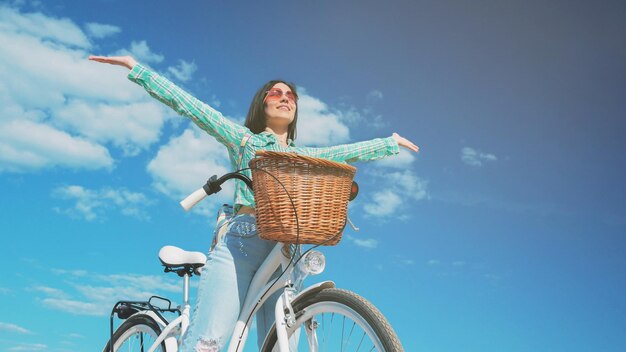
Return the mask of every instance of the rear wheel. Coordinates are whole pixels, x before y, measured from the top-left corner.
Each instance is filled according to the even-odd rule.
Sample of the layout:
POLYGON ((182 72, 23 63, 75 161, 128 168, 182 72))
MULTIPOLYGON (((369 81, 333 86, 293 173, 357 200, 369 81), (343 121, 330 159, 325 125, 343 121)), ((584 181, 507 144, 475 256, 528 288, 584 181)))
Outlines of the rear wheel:
MULTIPOLYGON (((364 298, 350 291, 332 288, 327 288, 295 302, 293 306, 296 317, 296 324, 287 330, 292 345, 297 343, 297 351, 385 351, 390 352, 403 351, 403 347, 392 328, 379 310, 364 298)), ((263 347, 262 351, 278 351, 275 325, 270 331, 263 347)))
MULTIPOLYGON (((148 351, 157 339, 161 332, 160 327, 153 318, 147 315, 138 314, 130 317, 122 323, 114 333, 112 338, 113 344, 113 352, 123 352, 148 351)), ((166 350, 164 341, 155 351, 165 352, 166 350)), ((105 347, 104 352, 110 352, 110 340, 105 347)))

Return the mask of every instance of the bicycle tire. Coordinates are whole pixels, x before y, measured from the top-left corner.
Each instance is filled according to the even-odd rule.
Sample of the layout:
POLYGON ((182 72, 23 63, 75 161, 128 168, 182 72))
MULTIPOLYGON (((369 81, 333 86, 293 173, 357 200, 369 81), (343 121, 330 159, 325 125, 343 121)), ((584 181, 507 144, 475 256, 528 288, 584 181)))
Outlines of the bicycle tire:
MULTIPOLYGON (((147 351, 161 333, 161 329, 155 320, 150 316, 143 314, 139 314, 130 317, 123 322, 114 333, 112 339, 114 348, 112 352, 123 351, 147 351)), ((167 352, 165 342, 162 342, 158 351, 167 352)), ((109 341, 102 352, 110 352, 110 345, 111 341, 109 341)))
MULTIPOLYGON (((327 288, 293 303, 293 307, 296 318, 296 323, 288 332, 289 336, 300 330, 299 328, 314 321, 316 326, 316 334, 320 332, 322 336, 317 336, 317 351, 345 351, 349 350, 368 351, 402 352, 403 348, 399 339, 391 326, 379 310, 367 300, 353 292, 335 288, 327 288), (331 337, 332 331, 325 331, 333 329, 334 320, 341 320, 341 337, 339 341, 335 335, 331 337), (346 318, 352 320, 352 325, 345 326, 346 318), (359 331, 354 335, 354 331, 357 326, 359 331), (336 318, 337 314, 344 318, 336 318), (366 337, 371 341, 364 341, 366 337), (344 339, 348 333, 348 339, 344 339)), ((269 332, 263 347, 262 351, 269 352, 275 349, 277 341, 275 324, 269 332)), ((298 351, 310 351, 309 342, 305 334, 300 334, 298 344, 298 351)))

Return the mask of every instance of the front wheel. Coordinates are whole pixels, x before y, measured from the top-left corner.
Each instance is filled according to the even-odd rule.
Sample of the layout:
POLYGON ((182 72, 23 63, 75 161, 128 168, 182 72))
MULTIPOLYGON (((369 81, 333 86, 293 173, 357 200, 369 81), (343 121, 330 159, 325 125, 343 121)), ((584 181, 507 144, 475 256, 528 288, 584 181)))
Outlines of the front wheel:
MULTIPOLYGON (((293 306, 296 317, 296 324, 287 330, 292 348, 297 343, 297 351, 373 351, 402 352, 403 348, 393 329, 379 310, 364 298, 352 292, 334 288, 328 288, 294 302, 293 306), (300 332, 304 330, 304 335, 300 332)), ((269 333, 261 351, 278 351, 276 330, 274 325, 269 333)))
MULTIPOLYGON (((145 315, 139 314, 130 317, 122 323, 114 333, 112 338, 113 344, 113 348, 112 352, 122 351, 127 352, 142 351, 148 351, 161 333, 160 327, 152 317, 145 315)), ((154 351, 166 352, 165 343, 161 343, 159 347, 154 351)), ((109 341, 106 346, 103 352, 111 352, 110 345, 111 341, 109 341)))

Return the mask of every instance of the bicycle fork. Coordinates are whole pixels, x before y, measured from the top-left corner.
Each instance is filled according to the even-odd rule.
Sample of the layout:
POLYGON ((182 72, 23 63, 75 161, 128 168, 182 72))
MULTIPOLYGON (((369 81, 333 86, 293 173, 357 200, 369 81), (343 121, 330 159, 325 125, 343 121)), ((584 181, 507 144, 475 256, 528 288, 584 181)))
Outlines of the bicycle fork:
MULTIPOLYGON (((293 329, 296 324, 297 318, 291 303, 297 295, 297 291, 292 287, 287 287, 281 295, 276 304, 275 309, 277 339, 277 343, 280 352, 298 351, 297 347, 299 340, 300 331, 294 331, 289 339, 288 329, 293 329)), ((318 352, 318 347, 317 335, 316 333, 318 324, 313 317, 304 324, 308 344, 310 352, 318 352)))

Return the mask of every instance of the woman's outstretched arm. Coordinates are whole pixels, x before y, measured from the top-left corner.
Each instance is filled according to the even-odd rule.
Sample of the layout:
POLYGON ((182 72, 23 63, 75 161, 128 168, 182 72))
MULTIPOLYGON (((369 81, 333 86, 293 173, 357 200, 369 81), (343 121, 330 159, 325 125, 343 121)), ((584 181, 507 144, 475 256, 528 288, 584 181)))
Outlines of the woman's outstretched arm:
POLYGON ((419 152, 419 147, 407 139, 395 133, 391 137, 385 138, 378 138, 367 141, 328 147, 314 148, 301 148, 301 152, 306 155, 342 162, 346 162, 350 163, 360 161, 376 160, 387 156, 394 155, 399 153, 399 147, 403 147, 415 152, 419 152))
POLYGON ((230 149, 236 150, 245 134, 251 134, 250 130, 225 118, 221 113, 186 92, 164 77, 153 72, 140 64, 133 58, 129 56, 89 56, 89 60, 125 67, 130 70, 128 78, 132 81, 142 86, 153 97, 169 106, 180 114, 189 117, 197 125, 230 149))

